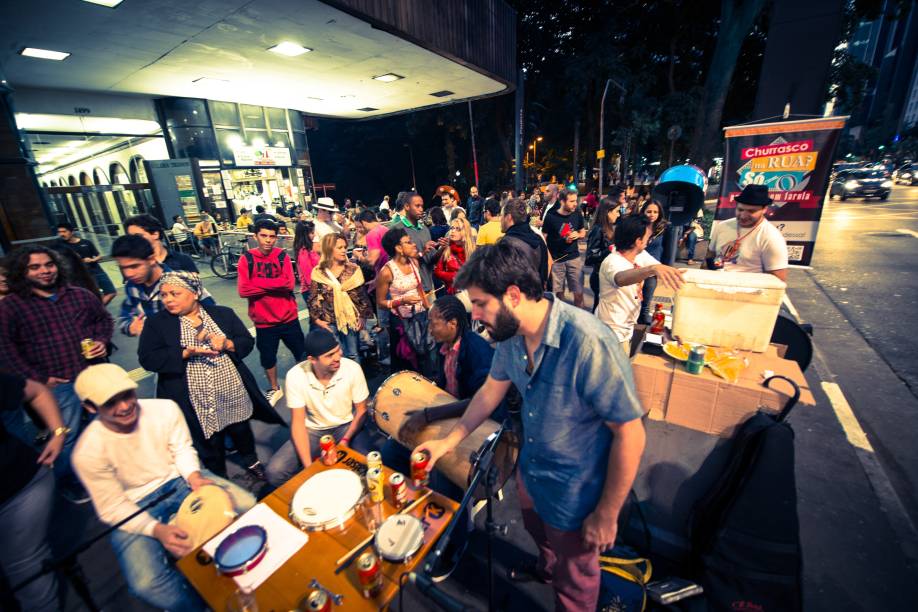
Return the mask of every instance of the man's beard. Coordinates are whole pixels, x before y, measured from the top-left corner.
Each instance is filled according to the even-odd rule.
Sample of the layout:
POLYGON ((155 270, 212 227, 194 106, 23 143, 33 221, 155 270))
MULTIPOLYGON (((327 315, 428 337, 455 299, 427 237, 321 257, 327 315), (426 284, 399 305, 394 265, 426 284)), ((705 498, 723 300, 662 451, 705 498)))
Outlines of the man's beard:
POLYGON ((62 285, 62 278, 60 273, 57 273, 51 282, 46 284, 41 282, 36 279, 28 279, 29 284, 33 287, 39 290, 46 291, 52 291, 58 288, 62 285))
POLYGON ((494 341, 501 342, 509 339, 517 334, 520 324, 519 320, 506 306, 502 301, 494 325, 484 324, 494 341))

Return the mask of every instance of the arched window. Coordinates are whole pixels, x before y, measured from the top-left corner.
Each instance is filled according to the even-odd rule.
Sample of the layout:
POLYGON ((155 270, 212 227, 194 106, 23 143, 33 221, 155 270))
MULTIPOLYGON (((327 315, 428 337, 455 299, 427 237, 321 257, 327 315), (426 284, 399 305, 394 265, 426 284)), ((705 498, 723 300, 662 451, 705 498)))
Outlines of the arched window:
POLYGON ((110 185, 109 179, 105 172, 100 168, 96 167, 93 171, 94 184, 99 185, 110 185))
POLYGON ((89 186, 93 185, 92 180, 88 173, 84 172, 80 172, 79 177, 79 185, 89 186))
POLYGON ((78 185, 77 181, 73 175, 68 176, 68 183, 70 186, 74 186, 78 185))
POLYGON ((130 166, 130 175, 132 183, 147 183, 147 178, 144 163, 144 157, 137 155, 131 158, 129 166, 130 166))
POLYGON ((120 162, 113 162, 109 168, 109 175, 111 179, 111 184, 125 184, 130 182, 130 178, 128 173, 120 162))

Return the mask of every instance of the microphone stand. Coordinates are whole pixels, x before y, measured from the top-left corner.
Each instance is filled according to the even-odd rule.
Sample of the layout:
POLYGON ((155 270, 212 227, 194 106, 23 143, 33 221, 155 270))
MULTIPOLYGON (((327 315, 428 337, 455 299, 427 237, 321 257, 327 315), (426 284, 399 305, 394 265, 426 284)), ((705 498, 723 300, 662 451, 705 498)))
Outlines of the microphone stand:
POLYGON ((117 523, 110 526, 61 557, 54 559, 45 559, 40 570, 35 574, 13 587, 11 591, 16 592, 46 574, 59 571, 63 573, 88 610, 95 612, 101 611, 92 598, 86 578, 80 565, 76 558, 88 549, 98 541, 134 518, 166 499, 176 491, 176 487, 174 486, 150 502, 117 523))
POLYGON ((447 526, 434 549, 426 557, 422 570, 423 574, 429 577, 443 553, 459 520, 473 501, 475 491, 482 482, 486 492, 486 519, 485 524, 486 538, 486 551, 488 571, 488 610, 493 611, 495 607, 493 552, 493 537, 498 534, 503 535, 507 534, 507 526, 495 523, 492 508, 499 471, 494 464, 495 452, 503 436, 513 428, 509 416, 497 431, 491 435, 477 452, 472 454, 472 475, 469 485, 457 510, 447 526))

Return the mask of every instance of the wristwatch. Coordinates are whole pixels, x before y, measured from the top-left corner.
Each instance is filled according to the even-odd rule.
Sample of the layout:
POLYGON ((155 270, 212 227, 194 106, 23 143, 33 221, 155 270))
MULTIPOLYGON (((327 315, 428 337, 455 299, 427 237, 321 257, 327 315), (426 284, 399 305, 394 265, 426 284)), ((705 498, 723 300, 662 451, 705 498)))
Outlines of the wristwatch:
POLYGON ((53 437, 65 436, 72 431, 69 427, 65 426, 61 426, 54 429, 53 433, 53 437))

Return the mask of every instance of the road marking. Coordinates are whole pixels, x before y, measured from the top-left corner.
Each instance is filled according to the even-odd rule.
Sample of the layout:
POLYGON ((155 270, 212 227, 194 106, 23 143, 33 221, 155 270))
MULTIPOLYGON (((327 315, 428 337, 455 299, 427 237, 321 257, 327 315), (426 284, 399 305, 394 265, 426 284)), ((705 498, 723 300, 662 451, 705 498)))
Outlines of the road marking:
POLYGON ((918 238, 918 232, 917 232, 913 230, 900 228, 900 229, 895 230, 899 233, 909 235, 913 237, 918 238))
POLYGON ((782 299, 783 304, 786 306, 793 316, 798 322, 802 320, 798 312, 787 295, 786 292, 782 299))
MULTIPOLYGON (((139 382, 150 377, 155 373, 148 371, 141 367, 138 367, 128 372, 129 377, 135 382, 139 382)), ((298 310, 298 320, 304 320, 309 317, 307 309, 298 310)), ((253 326, 247 329, 251 336, 255 336, 255 327, 253 326)))
MULTIPOLYGON (((869 441, 852 408, 839 385, 834 382, 827 382, 838 379, 828 366, 818 346, 814 342, 813 351, 813 364, 817 374, 821 380, 821 387, 826 394, 835 415, 849 443, 854 447, 856 455, 891 527, 896 535, 903 553, 911 565, 918 564, 918 531, 869 441)), ((800 318, 789 297, 785 294, 784 303, 800 322, 800 318)))

